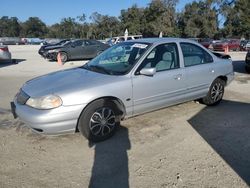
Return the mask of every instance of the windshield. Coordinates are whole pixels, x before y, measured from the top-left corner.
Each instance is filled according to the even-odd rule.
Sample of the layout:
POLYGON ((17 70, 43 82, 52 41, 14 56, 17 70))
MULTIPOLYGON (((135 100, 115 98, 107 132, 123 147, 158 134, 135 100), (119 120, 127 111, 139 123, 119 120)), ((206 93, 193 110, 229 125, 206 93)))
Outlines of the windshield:
POLYGON ((150 44, 146 43, 131 42, 127 42, 125 43, 121 43, 114 46, 105 51, 101 54, 82 67, 84 68, 93 71, 111 75, 123 75, 129 72, 136 63, 137 61, 148 48, 150 44))

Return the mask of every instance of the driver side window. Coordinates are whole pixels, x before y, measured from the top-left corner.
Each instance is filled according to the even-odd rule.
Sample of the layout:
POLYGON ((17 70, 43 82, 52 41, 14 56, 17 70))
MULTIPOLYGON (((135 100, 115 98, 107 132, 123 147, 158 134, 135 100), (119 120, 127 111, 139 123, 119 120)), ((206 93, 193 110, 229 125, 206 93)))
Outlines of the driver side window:
POLYGON ((174 43, 170 43, 166 44, 162 44, 154 48, 148 55, 144 60, 139 69, 140 70, 144 68, 156 68, 156 72, 164 71, 174 69, 179 68, 179 58, 177 45, 174 43))

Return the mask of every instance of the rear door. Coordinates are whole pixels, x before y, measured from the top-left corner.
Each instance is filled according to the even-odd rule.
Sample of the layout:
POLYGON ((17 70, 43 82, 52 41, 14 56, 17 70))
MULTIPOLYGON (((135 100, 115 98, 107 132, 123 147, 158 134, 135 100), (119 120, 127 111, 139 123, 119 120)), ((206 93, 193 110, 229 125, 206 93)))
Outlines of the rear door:
POLYGON ((179 103, 185 99, 185 94, 187 89, 185 72, 183 68, 180 68, 180 61, 177 44, 175 43, 167 43, 159 45, 153 49, 140 65, 136 71, 134 75, 132 75, 133 93, 134 115, 137 114, 157 109, 173 104, 179 103), (153 76, 148 76, 140 75, 139 72, 144 68, 156 68, 156 74, 153 76))
POLYGON ((213 60, 212 56, 209 53, 199 46, 195 44, 191 43, 180 43, 181 48, 183 57, 188 87, 188 97, 190 97, 194 99, 198 97, 206 95, 208 91, 211 84, 215 78, 215 72, 213 60))

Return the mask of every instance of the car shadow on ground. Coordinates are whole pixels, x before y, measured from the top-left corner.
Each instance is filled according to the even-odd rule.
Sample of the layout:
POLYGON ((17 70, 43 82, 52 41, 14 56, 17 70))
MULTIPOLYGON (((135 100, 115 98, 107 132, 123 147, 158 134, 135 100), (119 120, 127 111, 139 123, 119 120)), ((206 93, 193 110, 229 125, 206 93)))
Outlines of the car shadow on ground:
POLYGON ((245 61, 233 61, 234 72, 242 73, 246 73, 245 66, 245 61))
POLYGON ((128 129, 122 126, 120 126, 116 134, 111 138, 103 142, 95 143, 96 144, 89 143, 89 147, 94 147, 95 151, 94 162, 92 169, 92 173, 89 185, 89 188, 99 187, 116 188, 129 188, 129 177, 128 160, 128 156, 127 152, 131 147, 129 138, 128 129))
POLYGON ((221 104, 215 107, 206 107, 188 121, 192 126, 204 139, 239 176, 250 186, 250 103, 246 103, 224 100, 221 104))
POLYGON ((9 66, 15 65, 20 63, 26 61, 26 59, 13 59, 10 61, 0 61, 0 68, 4 67, 9 66))

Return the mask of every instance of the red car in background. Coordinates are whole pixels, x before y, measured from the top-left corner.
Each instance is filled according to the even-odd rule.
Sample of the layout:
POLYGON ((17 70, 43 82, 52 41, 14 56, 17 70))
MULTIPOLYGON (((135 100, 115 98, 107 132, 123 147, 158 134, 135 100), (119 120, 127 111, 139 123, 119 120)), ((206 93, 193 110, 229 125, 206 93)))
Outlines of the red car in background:
POLYGON ((204 39, 202 39, 198 42, 206 48, 209 49, 211 49, 212 51, 213 47, 213 40, 208 38, 204 39))
POLYGON ((233 51, 231 50, 238 51, 240 50, 240 40, 236 39, 227 40, 227 39, 225 40, 220 41, 222 42, 218 42, 214 44, 213 43, 213 47, 214 51, 225 51, 225 49, 228 49, 228 51, 233 51))

